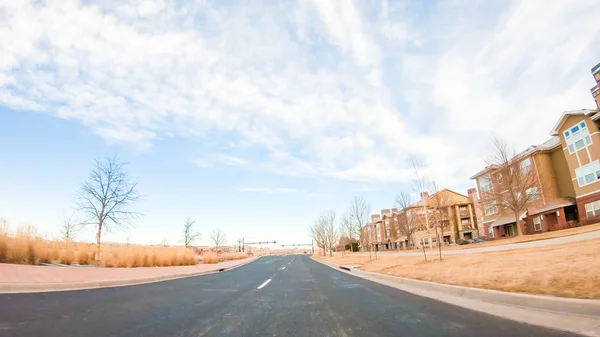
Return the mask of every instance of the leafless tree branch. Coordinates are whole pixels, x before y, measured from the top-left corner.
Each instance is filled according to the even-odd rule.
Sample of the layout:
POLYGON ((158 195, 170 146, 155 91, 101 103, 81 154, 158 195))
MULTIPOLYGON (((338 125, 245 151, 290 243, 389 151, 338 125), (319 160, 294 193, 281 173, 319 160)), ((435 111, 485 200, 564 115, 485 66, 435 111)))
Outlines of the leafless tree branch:
POLYGON ((99 259, 102 231, 125 230, 132 227, 131 221, 142 214, 133 209, 140 198, 137 192, 138 180, 132 180, 125 171, 126 163, 121 162, 115 157, 106 157, 101 161, 96 159, 89 177, 82 185, 78 194, 77 203, 78 210, 86 217, 82 224, 87 225, 92 225, 97 228, 96 239, 96 259, 99 259))
POLYGON ((196 232, 194 227, 196 222, 195 220, 189 217, 188 217, 184 225, 183 229, 184 241, 184 245, 185 247, 189 247, 193 242, 201 237, 201 233, 200 232, 196 232))

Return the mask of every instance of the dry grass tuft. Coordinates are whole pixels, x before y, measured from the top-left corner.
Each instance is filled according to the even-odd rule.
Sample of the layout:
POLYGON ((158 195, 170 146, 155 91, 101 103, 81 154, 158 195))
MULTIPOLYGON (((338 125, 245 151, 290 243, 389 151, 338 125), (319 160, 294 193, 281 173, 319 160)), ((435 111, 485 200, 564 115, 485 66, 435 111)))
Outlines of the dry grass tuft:
POLYGON ((202 258, 203 263, 206 264, 215 264, 219 262, 219 259, 217 254, 215 253, 205 253, 202 258))

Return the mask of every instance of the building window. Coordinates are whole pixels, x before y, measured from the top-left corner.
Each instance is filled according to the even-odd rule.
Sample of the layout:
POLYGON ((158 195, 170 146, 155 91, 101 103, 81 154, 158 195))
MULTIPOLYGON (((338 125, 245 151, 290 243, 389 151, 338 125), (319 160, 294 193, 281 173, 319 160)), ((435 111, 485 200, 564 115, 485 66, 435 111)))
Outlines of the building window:
POLYGON ((486 192, 491 191, 492 189, 492 183, 491 179, 489 175, 484 175, 486 176, 483 176, 479 179, 480 183, 480 187, 481 191, 486 192))
POLYGON ((423 241, 424 245, 428 245, 429 243, 429 239, 428 238, 424 238, 423 241))
POLYGON ((499 211, 495 202, 494 202, 492 203, 485 204, 484 208, 485 210, 485 215, 488 216, 495 214, 499 211))
POLYGON ((490 238, 494 238, 494 231, 493 227, 490 226, 488 230, 489 236, 490 238))
POLYGON ((587 217, 591 217, 600 216, 600 200, 599 200, 586 204, 585 205, 586 215, 587 217))
POLYGON ((570 153, 571 154, 591 144, 592 144, 591 138, 585 121, 582 121, 564 132, 564 136, 570 153))
POLYGON ((526 193, 528 197, 528 200, 534 201, 539 199, 539 194, 538 189, 537 187, 533 187, 526 190, 526 193))
POLYGON ((535 216, 537 217, 533 217, 534 230, 537 231, 542 231, 541 221, 540 216, 535 216))
POLYGON ((600 180, 600 161, 596 160, 596 161, 575 169, 576 176, 580 187, 588 185, 600 180))
POLYGON ((520 166, 521 172, 522 174, 526 174, 530 172, 531 170, 531 162, 530 158, 526 158, 525 160, 521 161, 520 166))

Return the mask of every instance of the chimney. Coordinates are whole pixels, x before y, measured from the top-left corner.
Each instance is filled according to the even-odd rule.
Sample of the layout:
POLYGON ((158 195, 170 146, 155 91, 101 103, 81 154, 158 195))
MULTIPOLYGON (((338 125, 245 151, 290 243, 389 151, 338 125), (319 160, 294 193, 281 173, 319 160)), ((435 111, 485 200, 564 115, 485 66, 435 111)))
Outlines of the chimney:
POLYGON ((372 215, 371 216, 371 222, 374 223, 380 220, 380 215, 378 214, 374 214, 372 215))
POLYGON ((477 200, 477 189, 475 188, 471 188, 467 190, 468 194, 468 198, 472 201, 477 200))
POLYGON ((421 200, 425 200, 429 198, 429 193, 427 192, 422 192, 420 193, 421 199, 421 200))
POLYGON ((391 209, 392 213, 393 214, 399 213, 398 212, 398 208, 393 208, 391 209))

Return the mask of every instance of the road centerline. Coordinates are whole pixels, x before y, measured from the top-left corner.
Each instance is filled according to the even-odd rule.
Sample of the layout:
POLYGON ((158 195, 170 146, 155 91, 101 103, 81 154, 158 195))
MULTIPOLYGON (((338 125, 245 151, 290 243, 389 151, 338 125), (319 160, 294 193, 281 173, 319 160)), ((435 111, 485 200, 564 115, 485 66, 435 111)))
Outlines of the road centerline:
POLYGON ((267 285, 271 280, 271 278, 268 279, 259 286, 258 285, 257 289, 261 289, 267 285))

